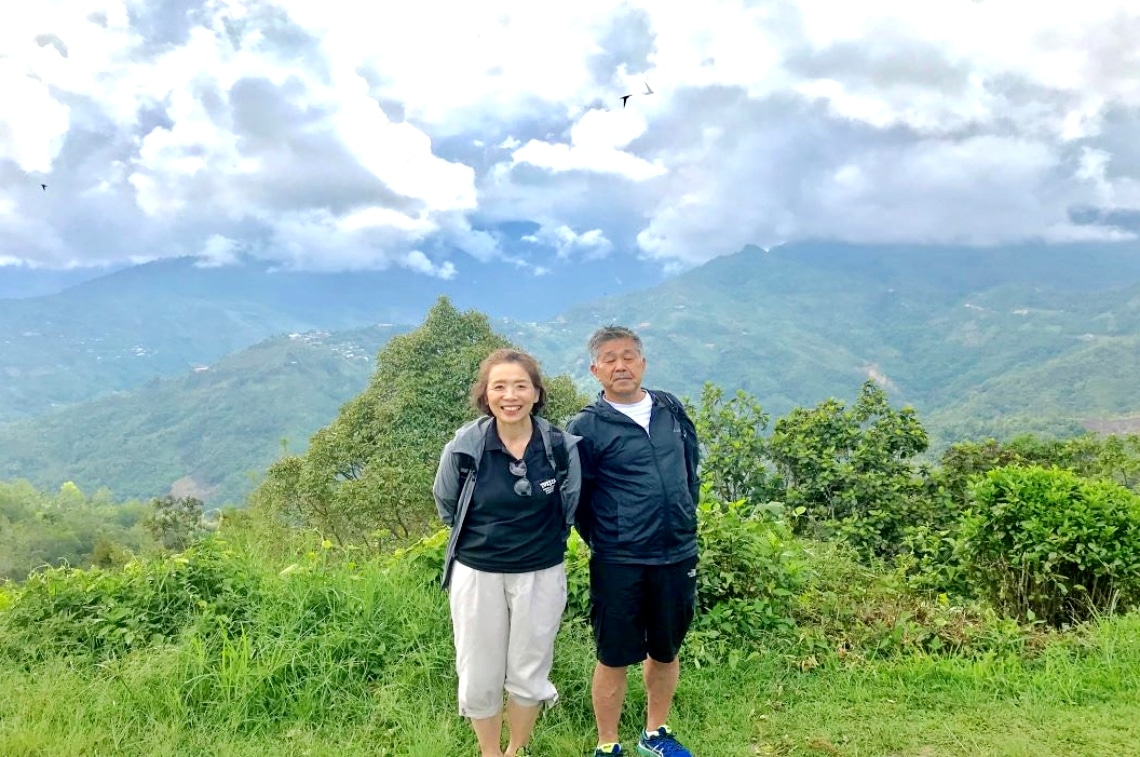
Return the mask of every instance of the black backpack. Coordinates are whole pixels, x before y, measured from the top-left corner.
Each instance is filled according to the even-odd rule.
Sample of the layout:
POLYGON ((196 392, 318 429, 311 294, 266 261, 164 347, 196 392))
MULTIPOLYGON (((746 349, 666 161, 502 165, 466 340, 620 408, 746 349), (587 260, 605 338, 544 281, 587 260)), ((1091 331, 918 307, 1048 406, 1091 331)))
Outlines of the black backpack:
POLYGON ((661 390, 652 390, 654 395, 658 396, 663 400, 681 429, 682 439, 684 447, 687 472, 690 483, 694 490, 699 490, 697 474, 700 458, 699 445, 695 426, 679 400, 671 393, 661 390))

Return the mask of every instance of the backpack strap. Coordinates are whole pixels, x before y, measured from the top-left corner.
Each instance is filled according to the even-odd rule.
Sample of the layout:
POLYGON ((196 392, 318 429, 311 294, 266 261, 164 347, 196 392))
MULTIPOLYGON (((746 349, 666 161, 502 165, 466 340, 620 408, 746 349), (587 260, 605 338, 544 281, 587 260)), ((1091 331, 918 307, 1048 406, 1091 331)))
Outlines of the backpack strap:
POLYGON ((462 492, 464 486, 468 477, 475 467, 475 462, 473 457, 464 453, 457 453, 459 470, 458 487, 458 491, 462 492))
POLYGON ((685 459, 690 485, 697 489, 699 461, 700 455, 695 426, 679 400, 672 394, 663 390, 654 390, 653 393, 664 401, 680 428, 685 452, 685 459))

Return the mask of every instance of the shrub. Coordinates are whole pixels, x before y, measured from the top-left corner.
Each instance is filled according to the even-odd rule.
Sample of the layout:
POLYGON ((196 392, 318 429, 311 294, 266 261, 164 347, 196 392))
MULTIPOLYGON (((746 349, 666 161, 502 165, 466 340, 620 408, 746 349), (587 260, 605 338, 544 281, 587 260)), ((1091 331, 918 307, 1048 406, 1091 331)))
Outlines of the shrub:
POLYGON ((953 603, 947 594, 932 596, 911 591, 900 570, 890 571, 882 560, 870 562, 850 545, 840 541, 806 543, 805 548, 809 566, 810 584, 798 597, 795 613, 797 623, 796 638, 792 648, 800 668, 808 669, 829 659, 850 662, 872 659, 889 659, 915 653, 975 657, 997 654, 1020 654, 1039 642, 1042 636, 1008 618, 999 617, 992 608, 977 602, 953 603))
POLYGON ((11 590, 7 608, 0 608, 0 653, 22 660, 42 659, 56 654, 89 656, 97 660, 116 656, 133 648, 172 640, 199 621, 234 633, 247 623, 254 596, 260 592, 258 578, 233 556, 224 543, 209 540, 177 556, 131 562, 120 570, 55 568, 32 574, 22 586, 11 590))
POLYGON ((409 546, 396 549, 389 560, 389 564, 400 564, 406 566, 408 570, 424 584, 439 587, 442 579, 444 557, 450 530, 442 527, 434 533, 416 540, 409 546))
POLYGON ((807 581, 802 547, 781 519, 779 505, 754 507, 742 500, 731 503, 703 502, 698 509, 700 561, 698 569, 697 612, 686 646, 686 656, 695 663, 731 661, 754 654, 751 649, 766 634, 790 630, 794 625, 793 610, 797 595, 807 581))
MULTIPOLYGON (((697 593, 697 615, 693 625, 692 640, 686 642, 687 656, 706 661, 724 660, 732 649, 738 651, 764 632, 792 628, 795 597, 806 581, 800 545, 778 516, 780 508, 776 505, 753 508, 743 500, 733 503, 703 502, 698 510, 700 557, 697 593)), ((590 550, 575 530, 571 532, 566 555, 568 594, 565 620, 572 623, 588 623, 590 602, 590 550)), ((445 528, 392 555, 394 561, 407 566, 424 583, 438 587, 447 532, 445 528)))
POLYGON ((1023 620, 1038 620, 1055 626, 1087 619, 1094 613, 1109 611, 1118 603, 1128 607, 1140 599, 1140 498, 1121 485, 1105 480, 1093 481, 1056 467, 1029 466, 995 468, 971 488, 973 504, 963 518, 958 553, 970 581, 1001 610, 1023 620))
POLYGON ((865 382, 857 401, 850 408, 837 399, 829 399, 810 409, 798 408, 777 421, 766 449, 785 488, 782 498, 793 516, 792 524, 797 534, 826 539, 837 535, 851 542, 866 559, 897 554, 904 528, 918 523, 923 506, 921 499, 922 480, 916 474, 911 460, 928 448, 928 438, 913 408, 894 409, 888 402, 886 393, 872 381, 865 382))

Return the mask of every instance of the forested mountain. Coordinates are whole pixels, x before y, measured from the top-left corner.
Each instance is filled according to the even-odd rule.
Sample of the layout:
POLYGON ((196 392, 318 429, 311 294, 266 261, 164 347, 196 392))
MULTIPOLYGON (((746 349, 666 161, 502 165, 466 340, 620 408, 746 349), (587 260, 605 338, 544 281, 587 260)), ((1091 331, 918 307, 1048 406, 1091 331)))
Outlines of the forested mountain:
POLYGON ((1140 334, 1140 247, 1082 245, 984 249, 882 247, 868 248, 820 244, 762 250, 753 247, 716 260, 642 294, 610 298, 568 310, 554 322, 538 325, 502 325, 506 333, 531 346, 544 361, 584 380, 589 376, 584 343, 591 329, 600 323, 615 322, 639 326, 647 344, 650 382, 695 394, 704 380, 753 393, 774 415, 833 396, 852 397, 862 381, 873 377, 887 388, 894 402, 909 403, 948 422, 962 414, 984 419, 1018 412, 1052 420, 1125 414, 1140 407, 1135 390, 1135 354, 1126 345, 1140 334))
POLYGON ((258 260, 225 267, 201 267, 194 258, 167 259, 120 270, 51 295, 0 301, 0 423, 140 386, 155 377, 175 376, 281 333, 359 328, 375 324, 417 324, 438 295, 447 294, 461 307, 526 321, 549 319, 568 306, 605 294, 657 283, 663 275, 645 262, 624 257, 622 261, 544 261, 550 272, 538 277, 531 270, 506 262, 460 262, 454 277, 445 281, 401 268, 333 273, 279 271, 258 260))
MULTIPOLYGON (((493 317, 493 328, 539 356, 549 374, 568 373, 591 395, 598 389, 588 370, 585 342, 592 329, 610 321, 637 327, 645 338, 649 362, 647 383, 696 397, 704 381, 752 393, 774 417, 832 396, 853 399, 863 381, 872 376, 886 388, 893 404, 913 403, 939 445, 963 436, 1006 435, 1021 430, 1064 432, 1140 412, 1136 378, 1140 364, 1140 249, 1133 246, 1042 246, 986 250, 947 248, 867 248, 820 244, 741 250, 645 290, 598 299, 569 309, 553 320, 493 317)), ((176 491, 195 491, 215 502, 248 490, 248 476, 279 455, 282 436, 295 452, 368 382, 377 350, 397 326, 312 339, 278 337, 198 371, 114 397, 0 427, 0 478, 24 477, 51 487, 71 478, 88 490, 105 484, 124 497, 163 494, 177 481, 176 491), (351 359, 336 351, 346 342, 358 345, 351 359)), ((149 324, 157 335, 169 325, 149 324)))
POLYGON ((86 491, 107 485, 117 496, 145 498, 170 492, 214 502, 239 499, 254 479, 282 452, 282 439, 293 453, 304 449, 311 433, 336 415, 341 404, 362 390, 374 366, 376 353, 390 337, 408 327, 375 327, 345 332, 294 334, 274 338, 174 379, 154 379, 143 388, 0 426, 0 479, 25 478, 37 482, 73 481, 86 491))

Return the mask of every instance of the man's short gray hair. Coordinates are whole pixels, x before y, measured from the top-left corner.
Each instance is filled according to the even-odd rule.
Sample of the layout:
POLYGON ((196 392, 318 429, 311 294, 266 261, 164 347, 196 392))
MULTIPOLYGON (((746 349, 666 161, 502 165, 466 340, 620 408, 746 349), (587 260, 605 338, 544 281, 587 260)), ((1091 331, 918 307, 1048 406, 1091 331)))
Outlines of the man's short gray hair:
POLYGON ((608 325, 597 329, 590 337, 587 344, 592 364, 596 364, 601 345, 607 342, 618 339, 631 339, 635 344, 639 353, 643 353, 643 346, 640 337, 630 329, 622 326, 614 325, 608 325))

